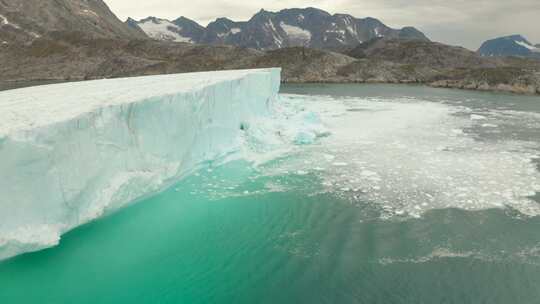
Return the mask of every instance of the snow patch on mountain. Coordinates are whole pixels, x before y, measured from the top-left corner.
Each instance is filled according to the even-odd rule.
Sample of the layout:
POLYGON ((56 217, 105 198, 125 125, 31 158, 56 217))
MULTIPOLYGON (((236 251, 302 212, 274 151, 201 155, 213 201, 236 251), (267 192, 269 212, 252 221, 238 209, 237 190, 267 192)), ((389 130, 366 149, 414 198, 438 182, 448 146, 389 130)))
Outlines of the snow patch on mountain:
POLYGON ((164 19, 148 19, 142 21, 138 24, 141 29, 151 38, 159 40, 163 40, 179 42, 186 42, 190 43, 192 42, 191 38, 182 36, 178 33, 183 29, 169 21, 164 19))
MULTIPOLYGON (((172 23, 182 28, 182 32, 170 27, 168 29, 193 40, 190 42, 214 45, 220 45, 225 44, 262 50, 269 50, 280 48, 298 46, 333 50, 347 46, 353 47, 364 41, 383 36, 398 39, 414 39, 429 41, 427 37, 419 31, 411 27, 400 29, 392 29, 375 18, 356 18, 350 15, 342 14, 336 14, 332 15, 327 12, 313 8, 304 9, 285 9, 278 12, 270 12, 262 10, 247 21, 238 22, 225 18, 219 18, 204 27, 195 22, 182 17, 172 23)), ((156 36, 149 32, 149 36, 156 36)))
POLYGON ((530 50, 535 50, 537 49, 533 46, 522 41, 517 41, 515 40, 514 42, 521 46, 522 46, 530 50))
POLYGON ((357 34, 356 30, 350 25, 347 25, 347 30, 351 35, 356 36, 357 34))
POLYGON ((95 12, 89 9, 84 9, 80 11, 79 14, 82 15, 88 16, 93 18, 98 19, 100 18, 98 14, 95 12))
POLYGON ((223 38, 227 37, 231 35, 235 35, 241 33, 242 31, 242 29, 240 28, 231 28, 227 31, 222 33, 218 33, 217 36, 221 38, 223 38))
POLYGON ((311 32, 307 30, 305 30, 299 27, 287 24, 284 22, 280 22, 280 26, 287 35, 290 40, 301 42, 308 42, 311 40, 312 36, 311 32))
MULTIPOLYGON (((1 15, 0 16, 0 28, 5 27, 3 26, 8 26, 12 27, 12 28, 23 32, 27 35, 31 36, 31 37, 36 39, 41 37, 42 36, 32 31, 27 30, 23 29, 18 25, 14 23, 8 21, 8 20, 5 16, 1 15)), ((9 43, 6 41, 2 41, 1 45, 6 45, 9 43)))
POLYGON ((481 47, 479 48, 478 53, 484 56, 522 56, 527 57, 531 56, 536 57, 540 51, 538 47, 529 42, 526 38, 520 35, 512 35, 510 36, 501 37, 489 40, 483 43, 481 47))
POLYGON ((5 16, 1 15, 0 16, 0 27, 8 25, 16 29, 20 29, 20 28, 17 24, 11 23, 8 20, 5 16))

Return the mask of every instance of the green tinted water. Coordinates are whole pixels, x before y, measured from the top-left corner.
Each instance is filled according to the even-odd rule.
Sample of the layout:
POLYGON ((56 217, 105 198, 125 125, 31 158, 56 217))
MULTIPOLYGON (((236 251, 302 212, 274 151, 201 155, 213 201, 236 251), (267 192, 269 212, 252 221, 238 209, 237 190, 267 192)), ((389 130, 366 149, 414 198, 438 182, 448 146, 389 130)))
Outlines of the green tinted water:
MULTIPOLYGON (((383 216, 386 211, 371 197, 354 199, 332 188, 321 191, 325 176, 314 171, 279 170, 271 175, 272 169, 286 167, 283 163, 305 161, 304 152, 281 159, 276 159, 257 169, 240 160, 193 175, 164 192, 68 233, 57 247, 0 262, 0 303, 540 303, 540 217, 523 215, 514 208, 498 209, 484 208, 472 212, 455 208, 427 209, 418 217, 383 216)), ((426 89, 419 87, 371 86, 295 86, 284 88, 287 92, 391 98, 407 95, 425 100, 444 101, 454 106, 467 100, 467 107, 483 110, 509 107, 513 111, 540 111, 539 98, 426 89)), ((502 123, 495 133, 471 125, 470 132, 479 140, 498 142, 505 138, 540 142, 533 116, 522 126, 502 123)), ((410 200, 404 199, 403 204, 412 204, 410 200)))

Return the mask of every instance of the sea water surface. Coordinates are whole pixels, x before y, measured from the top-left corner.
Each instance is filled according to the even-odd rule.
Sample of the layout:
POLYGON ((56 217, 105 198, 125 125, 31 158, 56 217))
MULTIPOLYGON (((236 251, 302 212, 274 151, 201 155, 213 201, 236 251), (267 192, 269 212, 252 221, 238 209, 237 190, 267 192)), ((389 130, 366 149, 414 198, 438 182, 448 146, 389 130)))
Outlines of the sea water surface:
POLYGON ((283 123, 301 117, 303 129, 318 128, 317 137, 311 132, 300 132, 291 147, 280 147, 280 153, 259 153, 218 166, 211 164, 161 193, 73 231, 64 236, 59 246, 0 262, 0 303, 461 303, 540 303, 540 97, 448 90, 411 86, 372 85, 290 85, 284 87, 280 99, 283 123))

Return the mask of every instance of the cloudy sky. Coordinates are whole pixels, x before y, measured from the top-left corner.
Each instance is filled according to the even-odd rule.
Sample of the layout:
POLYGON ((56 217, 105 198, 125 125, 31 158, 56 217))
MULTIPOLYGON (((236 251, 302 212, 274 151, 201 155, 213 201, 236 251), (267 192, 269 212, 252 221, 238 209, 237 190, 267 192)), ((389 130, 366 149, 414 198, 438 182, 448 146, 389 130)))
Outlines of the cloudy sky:
POLYGON ((151 16, 173 19, 183 15, 204 25, 218 17, 228 17, 234 20, 246 20, 262 8, 273 11, 285 8, 314 6, 332 13, 346 13, 359 17, 375 17, 392 27, 399 27, 412 25, 420 29, 433 40, 455 45, 461 45, 474 50, 478 48, 482 41, 499 36, 520 33, 534 43, 540 43, 540 0, 351 0, 190 0, 104 0, 123 21, 127 16, 139 19, 151 16))

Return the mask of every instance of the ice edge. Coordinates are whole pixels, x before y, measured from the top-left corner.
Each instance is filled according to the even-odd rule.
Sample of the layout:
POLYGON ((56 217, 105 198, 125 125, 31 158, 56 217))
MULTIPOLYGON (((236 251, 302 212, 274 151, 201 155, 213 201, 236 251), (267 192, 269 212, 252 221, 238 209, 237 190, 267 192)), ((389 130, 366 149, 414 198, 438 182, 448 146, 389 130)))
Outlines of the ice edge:
POLYGON ((67 119, 42 120, 38 123, 32 123, 33 118, 40 120, 36 109, 25 109, 20 113, 26 113, 25 124, 0 136, 0 256, 0 260, 20 254, 39 250, 56 245, 63 233, 103 215, 107 210, 119 208, 142 197, 160 191, 195 168, 201 163, 215 159, 239 149, 242 144, 240 124, 270 115, 272 103, 276 100, 280 83, 280 69, 247 70, 140 77, 56 85, 16 90, 0 95, 0 107, 9 103, 24 104, 21 100, 36 93, 52 107, 62 108, 67 119), (71 98, 69 90, 81 92, 80 100, 103 99, 90 105, 56 98, 71 98), (115 103, 107 99, 107 88, 125 86, 120 92, 128 92, 124 101, 120 95, 114 96, 115 103), (73 110, 69 107, 82 107, 84 110, 73 110), (178 91, 174 90, 175 82, 179 82, 178 91), (189 84, 196 88, 190 91, 189 84))

